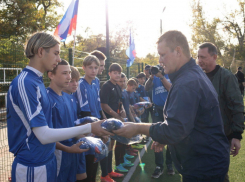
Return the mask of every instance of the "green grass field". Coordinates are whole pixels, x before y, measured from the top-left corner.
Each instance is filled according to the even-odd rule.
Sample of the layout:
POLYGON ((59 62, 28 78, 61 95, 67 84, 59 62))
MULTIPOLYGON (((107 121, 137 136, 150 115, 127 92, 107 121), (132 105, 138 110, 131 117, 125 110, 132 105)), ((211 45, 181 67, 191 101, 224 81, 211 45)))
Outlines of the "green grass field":
MULTIPOLYGON (((150 148, 150 144, 147 150, 142 158, 142 162, 146 164, 145 166, 145 170, 141 172, 141 169, 138 165, 132 176, 129 182, 164 182, 180 182, 182 181, 182 177, 175 169, 175 175, 171 176, 166 173, 166 166, 164 167, 164 171, 163 175, 156 179, 151 178, 151 174, 152 174, 156 166, 154 160, 155 160, 154 153, 150 148)), ((230 163, 229 174, 230 182, 245 182, 245 139, 241 141, 241 148, 239 154, 235 157, 230 156, 230 163)), ((101 172, 99 167, 97 175, 96 181, 100 182, 100 176, 101 172)), ((119 182, 123 181, 122 177, 121 179, 113 179, 119 182)), ((130 161, 134 162, 135 161, 136 157, 130 161)), ((245 137, 245 133, 243 133, 243 139, 245 137)), ((166 149, 164 152, 164 158, 165 156, 166 149)), ((244 100, 245 102, 245 97, 244 100)))

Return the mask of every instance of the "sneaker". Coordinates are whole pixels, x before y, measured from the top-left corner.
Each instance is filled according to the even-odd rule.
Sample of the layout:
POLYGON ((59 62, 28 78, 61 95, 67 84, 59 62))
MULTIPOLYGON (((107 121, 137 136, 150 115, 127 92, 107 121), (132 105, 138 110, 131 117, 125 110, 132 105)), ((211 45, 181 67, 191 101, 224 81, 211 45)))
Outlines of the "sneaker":
POLYGON ((109 175, 109 176, 113 178, 117 178, 124 177, 124 174, 118 173, 113 171, 107 175, 109 175))
POLYGON ((134 151, 129 150, 127 151, 126 151, 128 155, 135 156, 137 156, 137 153, 132 152, 134 151))
POLYGON ((169 165, 167 165, 167 174, 170 175, 174 175, 175 174, 175 170, 174 172, 173 168, 171 164, 169 165))
POLYGON ((141 145, 132 145, 132 148, 137 149, 141 149, 145 146, 143 145, 144 146, 141 145))
POLYGON ((122 165, 125 167, 130 167, 134 166, 134 163, 133 163, 125 158, 124 159, 124 163, 122 165))
POLYGON ((153 178, 159 178, 163 173, 163 169, 161 169, 158 165, 155 169, 154 173, 152 175, 153 178))
POLYGON ((123 167, 130 167, 134 166, 134 163, 123 163, 123 165, 122 163, 123 167))
POLYGON ((125 169, 121 163, 120 165, 116 166, 115 169, 116 171, 125 173, 128 172, 128 169, 125 169))
POLYGON ((108 175, 104 177, 101 177, 101 182, 115 182, 112 178, 111 179, 109 175, 108 175))
POLYGON ((126 158, 131 159, 135 157, 132 155, 130 155, 126 153, 124 156, 124 158, 126 158))

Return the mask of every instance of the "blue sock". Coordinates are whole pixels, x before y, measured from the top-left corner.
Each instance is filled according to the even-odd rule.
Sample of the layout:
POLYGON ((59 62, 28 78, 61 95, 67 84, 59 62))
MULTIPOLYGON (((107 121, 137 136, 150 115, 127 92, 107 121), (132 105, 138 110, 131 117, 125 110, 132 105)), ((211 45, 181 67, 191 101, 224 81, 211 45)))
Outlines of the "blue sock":
POLYGON ((109 151, 108 158, 108 173, 112 172, 112 151, 109 151))

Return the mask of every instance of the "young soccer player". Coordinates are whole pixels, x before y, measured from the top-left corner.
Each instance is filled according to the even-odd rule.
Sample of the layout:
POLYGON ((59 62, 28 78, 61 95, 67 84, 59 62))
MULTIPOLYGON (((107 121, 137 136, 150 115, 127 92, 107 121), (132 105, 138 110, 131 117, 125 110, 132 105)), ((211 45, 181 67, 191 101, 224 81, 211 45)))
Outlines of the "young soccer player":
MULTIPOLYGON (((99 60, 96 56, 90 55, 86 57, 85 58, 83 62, 83 69, 85 73, 85 76, 81 78, 79 82, 79 86, 77 90, 77 96, 76 94, 79 103, 80 109, 80 113, 81 117, 92 116, 103 119, 102 112, 100 101, 99 90, 98 86, 94 80, 98 72, 100 64, 99 60)), ((86 154, 86 169, 87 177, 84 181, 89 181, 87 182, 95 181, 96 179, 96 175, 98 164, 93 162, 94 160, 94 155, 90 154, 86 154)))
MULTIPOLYGON (((146 78, 146 77, 145 73, 142 72, 138 74, 136 78, 138 79, 139 85, 137 89, 136 87, 136 90, 139 96, 140 101, 147 101, 151 102, 150 98, 148 97, 146 92, 145 89, 144 85, 146 78)), ((152 107, 151 103, 145 110, 145 111, 141 116, 141 121, 145 123, 148 123, 149 122, 148 119, 149 114, 147 113, 148 111, 147 109, 151 107, 152 107)))
MULTIPOLYGON (((73 127, 76 119, 77 119, 76 112, 77 109, 73 103, 73 100, 70 94, 68 94, 62 91, 63 89, 68 87, 71 79, 71 71, 69 63, 65 60, 61 60, 61 61, 53 70, 48 72, 48 77, 51 79, 50 84, 47 90, 48 96, 51 103, 52 109, 52 122, 54 128, 64 128, 73 127)), ((57 181, 61 182, 72 181, 76 181, 77 162, 78 158, 76 153, 69 153, 69 150, 66 149, 70 147, 74 144, 74 140, 71 138, 60 142, 65 146, 60 150, 56 150, 55 153, 57 161, 58 177, 57 181)), ((85 150, 80 149, 82 153, 85 150)))
POLYGON ((56 146, 55 142, 70 139, 80 134, 92 132, 98 135, 109 135, 110 133, 101 128, 101 121, 95 123, 77 127, 53 129, 51 114, 51 106, 42 78, 44 72, 53 70, 61 60, 59 56, 60 49, 59 42, 55 37, 49 34, 41 32, 37 32, 31 36, 26 45, 25 51, 26 57, 30 59, 29 65, 13 80, 9 88, 7 99, 7 119, 8 135, 9 149, 15 156, 12 166, 12 181, 15 182, 18 178, 23 181, 27 181, 31 179, 35 182, 40 181, 57 181, 57 165, 54 153, 55 147, 56 146))
MULTIPOLYGON (((109 182, 114 181, 110 178, 113 177, 120 177, 124 175, 115 172, 111 172, 109 176, 108 173, 108 169, 107 171, 108 165, 108 158, 106 158, 100 161, 101 170, 102 174, 101 179, 102 182, 109 182)), ((90 54, 95 56, 99 59, 100 63, 99 69, 98 71, 98 75, 102 75, 102 73, 105 69, 105 64, 106 56, 100 51, 96 50, 90 53, 90 54)), ((99 90, 100 90, 100 82, 98 78, 96 76, 94 80, 93 80, 96 84, 99 90)), ((103 111, 102 112, 103 118, 107 118, 106 117, 103 111)), ((109 151, 113 150, 112 149, 110 143, 109 146, 109 151)))
MULTIPOLYGON (((112 63, 109 68, 109 74, 110 78, 111 79, 106 82, 105 82, 101 89, 100 95, 102 108, 107 118, 116 118, 124 122, 124 119, 121 117, 120 112, 122 104, 120 100, 121 98, 121 89, 117 84, 118 81, 120 81, 121 73, 122 69, 120 65, 116 63, 112 63)), ((108 155, 108 158, 102 160, 108 160, 108 167, 104 169, 108 169, 108 171, 103 174, 102 175, 101 179, 105 181, 108 176, 107 175, 114 177, 121 177, 124 175, 119 173, 115 173, 112 169, 112 151, 110 151, 108 155)), ((114 145, 114 140, 112 140, 111 143, 112 149, 114 145)))
MULTIPOLYGON (((71 97, 73 103, 74 111, 75 109, 74 114, 76 118, 79 115, 80 111, 79 105, 74 93, 75 93, 78 87, 80 77, 80 73, 79 73, 78 69, 72 66, 70 66, 71 72, 71 80, 68 85, 68 87, 64 88, 63 91, 69 94, 71 97)), ((75 182, 80 182, 85 179, 87 178, 86 169, 86 163, 85 152, 82 152, 84 153, 78 154, 78 168, 76 174, 77 174, 76 177, 77 181, 75 182)), ((79 136, 82 137, 84 136, 79 136)))
MULTIPOLYGON (((125 88, 126 88, 127 77, 126 76, 124 73, 121 73, 121 78, 119 82, 118 83, 122 90, 122 102, 125 109, 126 115, 129 121, 134 122, 135 122, 134 115, 133 117, 132 109, 130 107, 130 102, 128 94, 125 88)), ((127 150, 122 152, 126 155, 124 155, 124 164, 125 166, 129 166, 131 162, 126 159, 128 158, 132 158, 138 154, 133 152, 138 152, 138 150, 133 150, 131 147, 131 145, 126 145, 125 148, 127 150), (131 155, 127 153, 131 153, 133 155, 131 155)))

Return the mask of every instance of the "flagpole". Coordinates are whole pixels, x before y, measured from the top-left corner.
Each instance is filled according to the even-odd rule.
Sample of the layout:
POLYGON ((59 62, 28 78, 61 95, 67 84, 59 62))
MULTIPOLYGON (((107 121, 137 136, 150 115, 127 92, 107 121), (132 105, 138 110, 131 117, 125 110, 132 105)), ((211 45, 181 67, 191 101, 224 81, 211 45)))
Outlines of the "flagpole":
POLYGON ((72 66, 74 66, 74 57, 75 51, 75 47, 76 33, 76 29, 74 32, 74 36, 73 34, 74 38, 73 51, 73 57, 72 62, 72 66))

